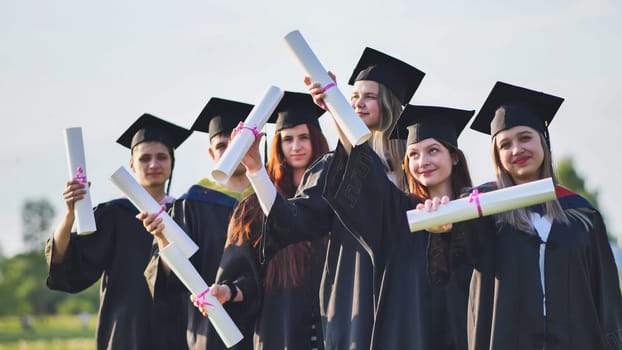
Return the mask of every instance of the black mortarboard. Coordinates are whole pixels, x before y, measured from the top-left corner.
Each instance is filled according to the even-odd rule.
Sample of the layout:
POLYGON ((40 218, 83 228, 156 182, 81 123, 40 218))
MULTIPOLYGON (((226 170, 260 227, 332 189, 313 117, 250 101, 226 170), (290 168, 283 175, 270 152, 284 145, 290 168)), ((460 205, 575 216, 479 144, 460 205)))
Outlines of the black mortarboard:
POLYGON ((180 145, 189 137, 192 131, 176 125, 147 113, 139 117, 118 139, 116 142, 132 150, 138 144, 149 141, 159 141, 166 145, 172 149, 176 149, 180 145))
POLYGON ((215 136, 224 132, 229 133, 242 121, 244 121, 253 108, 253 105, 214 97, 210 99, 197 118, 191 128, 191 130, 206 132, 209 134, 210 140, 215 136))
POLYGON ((483 133, 488 134, 494 137, 498 132, 517 126, 522 125, 531 127, 544 134, 548 143, 548 126, 564 100, 563 98, 516 86, 501 82, 497 82, 490 93, 470 127, 470 128, 483 133))
POLYGON ((434 138, 448 143, 457 148, 457 141, 458 137, 473 115, 475 110, 465 110, 434 106, 407 105, 402 112, 394 130, 391 136, 392 139, 407 139, 407 146, 416 143, 428 138, 434 138))
POLYGON ((320 127, 318 119, 325 111, 314 103, 311 94, 285 91, 283 97, 273 113, 267 122, 275 124, 275 131, 293 127, 302 124, 311 124, 320 127))
POLYGON ((408 104, 421 82, 425 74, 416 68, 402 61, 371 48, 366 47, 348 82, 352 86, 356 80, 371 80, 381 83, 391 90, 395 96, 399 99, 402 105, 408 104))

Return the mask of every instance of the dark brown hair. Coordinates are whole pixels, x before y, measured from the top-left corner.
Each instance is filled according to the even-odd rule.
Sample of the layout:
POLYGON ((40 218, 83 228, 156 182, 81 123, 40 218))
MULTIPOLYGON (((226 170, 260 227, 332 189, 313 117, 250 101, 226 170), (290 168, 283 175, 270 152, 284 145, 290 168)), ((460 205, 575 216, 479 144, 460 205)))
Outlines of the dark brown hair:
MULTIPOLYGON (((290 245, 276 253, 267 263, 266 272, 263 283, 266 290, 273 290, 279 288, 300 287, 304 281, 305 269, 309 264, 311 250, 307 242, 303 242, 290 245)), ((239 245, 245 242, 249 242, 256 248, 262 236, 262 224, 265 216, 259 205, 256 195, 252 194, 240 202, 234 211, 229 225, 227 245, 235 244, 239 245)), ((281 131, 274 134, 270 149, 267 171, 277 190, 286 199, 294 196, 296 189, 293 182, 293 169, 286 162, 281 147, 281 131)), ((325 137, 317 126, 306 124, 308 128, 312 146, 312 154, 309 165, 328 151, 328 144, 325 137)))
MULTIPOLYGON (((443 146, 448 149, 450 156, 456 155, 458 161, 452 167, 450 178, 453 195, 455 197, 459 196, 462 191, 472 186, 472 182, 468 168, 466 158, 463 152, 459 149, 442 140, 436 140, 443 146)), ((430 197, 428 189, 423 185, 417 181, 409 171, 409 160, 406 155, 404 158, 403 166, 406 173, 407 180, 411 194, 421 199, 427 199, 430 197)))

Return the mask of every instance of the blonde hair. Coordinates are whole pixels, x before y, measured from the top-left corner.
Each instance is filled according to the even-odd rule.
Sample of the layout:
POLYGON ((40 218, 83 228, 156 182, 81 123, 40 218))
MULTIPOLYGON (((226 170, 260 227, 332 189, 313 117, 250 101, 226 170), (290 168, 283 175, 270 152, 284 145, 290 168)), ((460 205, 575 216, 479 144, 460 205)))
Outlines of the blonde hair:
MULTIPOLYGON (((554 220, 562 223, 566 225, 570 225, 570 217, 574 218, 583 224, 587 231, 592 225, 590 219, 582 212, 576 209, 563 209, 557 199, 544 203, 544 207, 545 214, 554 220)), ((536 234, 532 225, 527 208, 522 208, 498 214, 495 217, 497 224, 506 224, 511 226, 520 231, 532 234, 536 234)), ((553 168, 552 155, 545 138, 541 132, 537 132, 544 155, 542 163, 539 170, 538 178, 541 179, 548 177, 552 178, 554 183, 558 184, 553 168)), ((496 144, 496 136, 492 138, 493 145, 492 150, 493 163, 495 169, 498 187, 503 188, 516 185, 510 174, 502 166, 496 144)))
POLYGON ((400 101, 388 88, 381 83, 378 83, 379 87, 378 94, 378 101, 380 116, 380 120, 377 130, 372 130, 372 134, 369 142, 372 148, 378 155, 388 172, 392 170, 395 174, 397 187, 403 191, 408 193, 408 185, 402 164, 402 160, 405 154, 406 148, 406 141, 396 139, 390 140, 389 137, 395 126, 403 109, 400 101))

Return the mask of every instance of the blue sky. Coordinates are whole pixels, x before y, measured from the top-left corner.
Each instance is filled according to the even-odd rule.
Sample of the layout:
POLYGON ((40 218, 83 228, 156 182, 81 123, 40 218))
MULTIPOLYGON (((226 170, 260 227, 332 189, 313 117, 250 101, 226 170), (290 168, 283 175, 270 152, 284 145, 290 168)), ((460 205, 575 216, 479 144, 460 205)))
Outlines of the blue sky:
MULTIPOLYGON (((532 88, 567 98, 550 127, 554 158, 571 156, 590 189, 599 191, 601 205, 611 232, 622 236, 622 218, 615 201, 622 196, 622 187, 616 181, 622 169, 618 152, 620 105, 622 4, 612 0, 546 1, 501 1, 479 0, 461 3, 438 1, 316 1, 226 2, 204 1, 111 1, 107 2, 8 0, 0 2, 0 114, 2 118, 0 153, 4 199, 0 205, 0 244, 6 255, 21 250, 20 207, 26 198, 48 198, 62 215, 64 208, 61 194, 67 177, 62 131, 68 127, 81 126, 84 132, 88 171, 95 203, 121 195, 108 178, 119 166, 128 164, 129 152, 113 141, 140 115, 147 111, 189 128, 208 99, 214 96, 256 103, 271 84, 289 90, 304 91, 303 73, 283 48, 282 37, 292 30, 299 29, 325 66, 336 73, 343 93, 350 94, 346 81, 365 46, 373 47, 409 62, 427 74, 411 103, 478 110, 496 80, 532 88)), ((212 164, 207 157, 208 136, 196 133, 178 151, 172 193, 177 196, 198 179, 209 175, 212 164)), ((459 141, 468 158, 475 183, 493 179, 489 137, 466 130, 459 141)), ((327 115, 321 120, 333 145, 336 136, 327 115)))

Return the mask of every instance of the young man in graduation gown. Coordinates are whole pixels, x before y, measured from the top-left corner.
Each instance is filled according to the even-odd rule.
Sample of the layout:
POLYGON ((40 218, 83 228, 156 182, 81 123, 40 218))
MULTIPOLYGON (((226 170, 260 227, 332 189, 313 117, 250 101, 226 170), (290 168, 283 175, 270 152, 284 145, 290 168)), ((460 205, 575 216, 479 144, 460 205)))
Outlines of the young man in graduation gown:
MULTIPOLYGON (((171 210, 171 216, 199 247, 199 251, 191 257, 191 261, 206 282, 210 284, 214 282, 227 236, 227 229, 231 213, 237 202, 253 191, 245 175, 244 166, 239 166, 225 184, 218 184, 206 178, 202 179, 176 201, 171 210)), ((181 283, 155 255, 144 273, 157 302, 160 295, 176 291, 185 295, 187 300, 188 319, 187 328, 187 346, 192 349, 222 349, 226 348, 208 319, 202 315, 189 298, 189 294, 181 283)), ((213 97, 204 108, 191 128, 194 131, 208 132, 210 139, 209 155, 215 161, 219 160, 229 145, 231 132, 252 110, 252 105, 213 97)), ((234 319, 244 319, 238 315, 245 312, 244 303, 225 303, 225 309, 231 314, 236 314, 234 319)), ((234 347, 239 349, 251 345, 252 335, 244 339, 234 347)), ((247 329, 252 329, 252 325, 237 325, 245 335, 247 329)))
MULTIPOLYGON (((136 218, 138 211, 127 199, 121 198, 97 205, 94 212, 97 231, 89 235, 78 235, 70 232, 74 221, 74 203, 85 196, 87 185, 75 179, 67 183, 64 193, 67 210, 65 216, 46 245, 45 251, 49 272, 46 282, 49 288, 73 293, 83 291, 102 277, 96 339, 97 349, 185 349, 184 333, 185 317, 180 311, 184 301, 178 296, 165 297, 155 303, 151 299, 148 287, 144 279, 143 272, 150 260, 153 238, 136 218)), ((165 190, 166 183, 171 177, 174 161, 174 150, 190 135, 191 131, 145 113, 116 141, 131 150, 130 168, 135 174, 138 182, 157 201, 168 206, 174 201, 165 190)))

